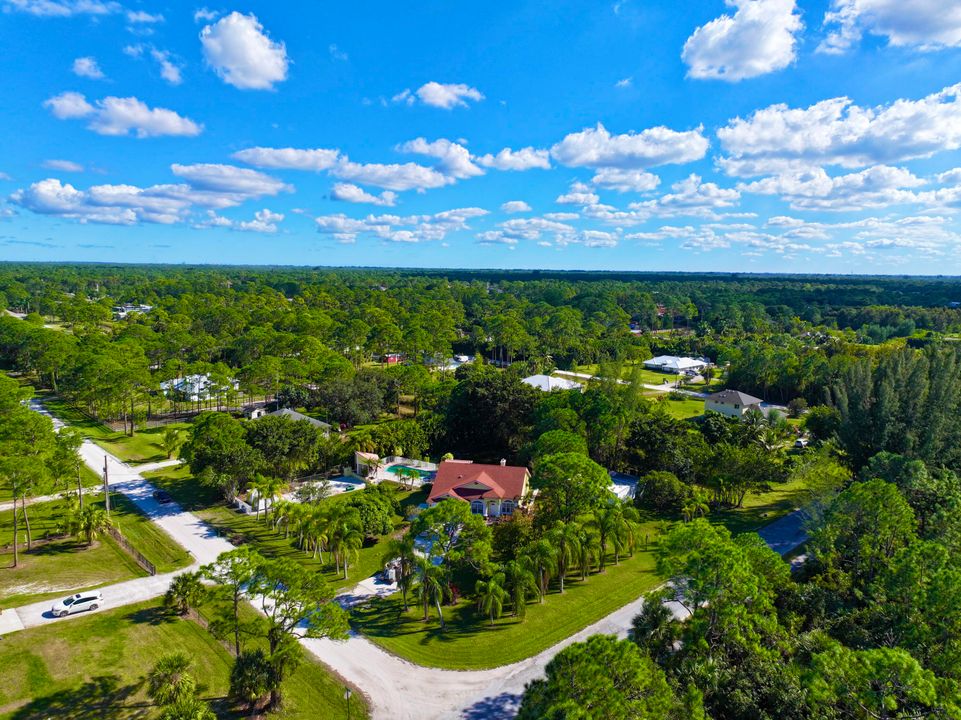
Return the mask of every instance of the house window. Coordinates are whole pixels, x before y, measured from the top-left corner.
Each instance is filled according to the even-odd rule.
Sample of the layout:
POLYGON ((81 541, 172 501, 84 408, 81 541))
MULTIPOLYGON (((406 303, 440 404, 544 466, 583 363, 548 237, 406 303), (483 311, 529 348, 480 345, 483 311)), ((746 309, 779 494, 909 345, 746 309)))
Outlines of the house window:
POLYGON ((484 515, 484 503, 481 501, 471 501, 471 510, 473 514, 484 515))
POLYGON ((739 405, 737 404, 735 404, 734 407, 734 409, 739 409, 739 405))
POLYGON ((514 505, 512 501, 507 500, 502 503, 500 513, 502 515, 512 515, 514 505))

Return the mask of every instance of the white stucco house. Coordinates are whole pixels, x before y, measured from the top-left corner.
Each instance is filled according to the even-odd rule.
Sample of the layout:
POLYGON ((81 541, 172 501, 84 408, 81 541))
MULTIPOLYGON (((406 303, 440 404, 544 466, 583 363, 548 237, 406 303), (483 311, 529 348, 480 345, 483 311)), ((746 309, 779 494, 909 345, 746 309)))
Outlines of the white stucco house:
POLYGON ((705 412, 710 411, 718 412, 729 417, 742 417, 750 410, 762 411, 762 400, 748 394, 734 390, 725 390, 708 396, 705 400, 705 412))
POLYGON ((699 372, 710 365, 709 359, 701 358, 695 358, 661 355, 644 361, 644 368, 655 371, 676 374, 680 374, 690 372, 699 372))
POLYGON ((582 384, 569 380, 542 374, 536 374, 523 379, 522 382, 545 392, 549 392, 555 390, 570 390, 575 389, 579 390, 583 388, 582 384))

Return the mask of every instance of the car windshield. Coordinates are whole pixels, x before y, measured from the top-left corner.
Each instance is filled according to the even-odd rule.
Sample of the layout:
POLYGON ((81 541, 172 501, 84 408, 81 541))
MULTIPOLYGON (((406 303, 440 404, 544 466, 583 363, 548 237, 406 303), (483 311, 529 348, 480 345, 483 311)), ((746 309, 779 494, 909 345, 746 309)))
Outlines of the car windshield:
POLYGON ((63 601, 63 604, 67 606, 71 605, 75 602, 76 598, 74 597, 69 597, 63 601))

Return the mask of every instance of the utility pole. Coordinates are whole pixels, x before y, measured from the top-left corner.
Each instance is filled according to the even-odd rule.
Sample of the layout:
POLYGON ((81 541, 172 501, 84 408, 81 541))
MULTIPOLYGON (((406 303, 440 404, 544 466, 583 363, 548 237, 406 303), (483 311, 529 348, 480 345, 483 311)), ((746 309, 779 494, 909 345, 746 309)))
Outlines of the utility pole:
POLYGON ((345 691, 344 696, 346 700, 347 706, 347 720, 350 720, 351 716, 350 709, 350 700, 352 693, 351 689, 349 687, 345 687, 345 691))
POLYGON ((105 454, 104 459, 103 479, 105 498, 105 507, 107 515, 109 516, 110 512, 109 481, 107 456, 105 454))

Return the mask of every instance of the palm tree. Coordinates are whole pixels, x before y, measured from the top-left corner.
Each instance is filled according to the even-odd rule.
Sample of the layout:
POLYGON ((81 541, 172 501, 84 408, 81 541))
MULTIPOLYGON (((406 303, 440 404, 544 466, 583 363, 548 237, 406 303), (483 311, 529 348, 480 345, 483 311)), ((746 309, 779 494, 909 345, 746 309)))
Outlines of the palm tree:
POLYGON ((192 696, 180 699, 171 705, 165 706, 158 717, 158 720, 217 720, 217 717, 209 705, 198 697, 192 696))
POLYGON ((488 614, 493 627, 495 618, 499 618, 502 613, 504 601, 508 598, 508 592, 504 589, 505 576, 503 572, 497 572, 487 580, 477 581, 476 588, 478 599, 478 609, 488 614))
POLYGON ((257 519, 259 515, 261 501, 264 501, 264 521, 268 519, 270 509, 274 501, 279 495, 285 484, 280 478, 268 476, 257 475, 252 483, 250 483, 250 489, 255 493, 257 498, 255 509, 257 519))
POLYGON ((545 538, 532 543, 525 548, 523 553, 528 559, 538 578, 540 602, 543 603, 546 595, 550 579, 557 571, 557 551, 551 542, 545 538))
POLYGON ((196 682, 192 675, 188 672, 192 664, 188 655, 182 651, 163 655, 147 675, 147 694, 156 703, 160 705, 171 705, 184 698, 192 698, 196 691, 196 682))
POLYGON ((705 492, 699 488, 694 488, 687 498, 682 507, 681 511, 685 522, 689 522, 696 517, 702 517, 707 514, 710 510, 705 492))
POLYGON ((180 615, 186 615, 191 607, 196 607, 202 602, 206 594, 206 589, 200 579, 199 573, 182 573, 173 579, 164 597, 164 604, 169 608, 176 609, 180 615))
POLYGON ((601 552, 600 538, 598 533, 592 529, 583 527, 579 543, 577 558, 577 564, 580 570, 582 579, 586 581, 591 570, 594 564, 600 562, 599 559, 601 552))
POLYGON ((505 569, 508 586, 513 608, 513 615, 523 617, 526 613, 526 607, 528 596, 539 594, 539 588, 534 574, 527 558, 506 562, 505 569))
POLYGON ((183 437, 180 431, 175 427, 168 425, 164 429, 161 435, 161 446, 166 454, 167 459, 170 459, 172 456, 183 443, 183 437))
POLYGON ((575 522, 566 523, 560 520, 552 529, 547 536, 556 549, 556 558, 560 588, 560 593, 564 592, 565 577, 570 566, 575 563, 579 550, 581 530, 579 525, 575 522))
POLYGON ((364 539, 363 525, 357 508, 341 504, 331 513, 329 529, 329 547, 335 557, 335 561, 338 573, 342 562, 343 566, 344 579, 347 579, 350 557, 357 558, 364 539))
POLYGON ((415 586, 415 592, 422 604, 424 611, 424 622, 428 620, 428 609, 431 603, 435 605, 441 629, 445 628, 441 605, 447 588, 446 575, 443 566, 435 565, 423 556, 417 556, 416 568, 417 582, 415 586))
MULTIPOLYGON (((623 531, 623 512, 621 506, 617 504, 610 504, 597 509, 594 514, 593 526, 598 530, 600 545, 600 570, 603 571, 605 566, 608 543, 614 536, 623 531)), ((619 546, 623 548, 623 543, 619 546)))
POLYGON ((399 569, 398 586, 402 593, 403 602, 405 611, 409 610, 408 597, 408 592, 412 584, 415 565, 417 557, 414 539, 412 535, 406 534, 400 538, 394 538, 389 540, 387 548, 382 560, 384 566, 395 560, 399 560, 399 569))
POLYGON ((323 552, 328 546, 330 539, 330 531, 331 525, 329 513, 325 507, 321 506, 311 507, 306 514, 302 526, 302 547, 306 550, 310 550, 313 557, 318 557, 322 565, 324 564, 323 557, 323 552))
POLYGON ((92 545, 94 539, 106 532, 112 526, 112 522, 104 509, 96 506, 87 505, 77 511, 76 518, 74 522, 74 526, 78 535, 83 534, 86 538, 86 543, 88 546, 92 545))

